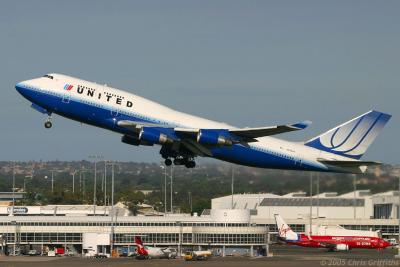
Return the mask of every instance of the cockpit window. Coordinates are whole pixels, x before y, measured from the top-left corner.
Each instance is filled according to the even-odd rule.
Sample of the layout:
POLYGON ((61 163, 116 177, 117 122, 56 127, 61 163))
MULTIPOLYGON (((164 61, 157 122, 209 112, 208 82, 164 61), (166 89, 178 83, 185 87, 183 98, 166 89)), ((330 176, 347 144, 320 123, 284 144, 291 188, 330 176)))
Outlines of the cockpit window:
POLYGON ((49 75, 45 74, 47 75, 42 76, 50 79, 53 79, 53 76, 49 75))

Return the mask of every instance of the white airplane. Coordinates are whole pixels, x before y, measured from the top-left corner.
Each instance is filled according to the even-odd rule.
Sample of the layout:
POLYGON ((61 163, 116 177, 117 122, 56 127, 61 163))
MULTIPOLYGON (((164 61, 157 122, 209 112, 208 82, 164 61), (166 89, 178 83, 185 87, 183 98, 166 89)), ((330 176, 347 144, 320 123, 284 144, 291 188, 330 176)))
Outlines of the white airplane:
POLYGON ((135 243, 137 246, 137 254, 136 258, 139 259, 169 259, 176 258, 176 252, 174 249, 174 251, 170 248, 164 248, 154 247, 144 246, 142 240, 140 236, 135 236, 135 243))
POLYGON ((360 161, 361 157, 388 121, 391 115, 372 110, 334 128, 305 142, 291 142, 271 137, 278 134, 305 129, 311 123, 308 121, 292 124, 251 128, 241 128, 179 112, 162 105, 133 94, 103 85, 60 74, 49 74, 16 84, 17 91, 31 102, 34 109, 49 116, 44 126, 51 129, 53 113, 84 123, 103 128, 122 134, 122 142, 137 146, 161 145, 160 155, 165 159, 165 165, 184 165, 189 168, 195 167, 195 156, 210 157, 242 165, 265 168, 354 173, 364 172, 369 165, 380 164, 373 161, 360 161))

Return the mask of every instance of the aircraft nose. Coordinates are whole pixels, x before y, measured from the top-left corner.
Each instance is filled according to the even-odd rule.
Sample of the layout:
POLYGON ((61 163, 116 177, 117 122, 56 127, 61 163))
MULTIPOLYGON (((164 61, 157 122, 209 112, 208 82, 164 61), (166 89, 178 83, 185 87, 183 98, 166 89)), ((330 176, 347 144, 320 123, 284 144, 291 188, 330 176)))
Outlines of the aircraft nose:
POLYGON ((390 244, 388 241, 383 241, 381 242, 380 243, 380 247, 385 248, 391 245, 390 244))
POLYGON ((15 87, 18 92, 22 95, 24 95, 27 89, 26 88, 23 82, 20 82, 16 84, 15 87))

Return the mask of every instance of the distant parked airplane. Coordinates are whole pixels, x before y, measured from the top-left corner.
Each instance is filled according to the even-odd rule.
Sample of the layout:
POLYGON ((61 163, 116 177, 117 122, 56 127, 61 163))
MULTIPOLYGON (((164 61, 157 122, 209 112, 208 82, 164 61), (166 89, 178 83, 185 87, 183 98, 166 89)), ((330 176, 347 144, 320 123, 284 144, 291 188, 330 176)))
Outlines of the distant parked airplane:
POLYGON ((278 230, 279 238, 287 244, 295 245, 304 247, 321 248, 325 248, 332 251, 351 250, 349 249, 357 248, 376 249, 380 250, 390 246, 390 243, 382 238, 371 235, 371 231, 356 231, 344 229, 342 228, 334 234, 330 235, 308 235, 295 233, 285 222, 279 214, 275 214, 275 218, 278 230))
POLYGON ((122 142, 133 145, 151 146, 155 144, 161 145, 160 155, 165 159, 165 165, 184 165, 189 168, 195 167, 194 157, 199 156, 210 157, 238 164, 264 168, 356 173, 364 172, 367 166, 380 163, 372 161, 359 161, 362 156, 390 118, 390 115, 376 111, 370 111, 303 143, 287 141, 270 137, 282 133, 305 129, 311 123, 308 121, 292 124, 251 128, 239 128, 176 111, 136 95, 103 85, 60 74, 48 74, 41 77, 17 83, 16 90, 32 103, 32 107, 43 114, 47 114, 48 118, 45 123, 46 128, 52 128, 51 114, 55 113, 70 119, 107 129, 122 134, 122 142))
POLYGON ((135 242, 137 246, 137 254, 136 258, 141 259, 158 259, 162 258, 169 259, 174 258, 177 256, 175 250, 171 250, 170 248, 166 248, 152 247, 144 246, 142 240, 140 236, 135 236, 135 242))

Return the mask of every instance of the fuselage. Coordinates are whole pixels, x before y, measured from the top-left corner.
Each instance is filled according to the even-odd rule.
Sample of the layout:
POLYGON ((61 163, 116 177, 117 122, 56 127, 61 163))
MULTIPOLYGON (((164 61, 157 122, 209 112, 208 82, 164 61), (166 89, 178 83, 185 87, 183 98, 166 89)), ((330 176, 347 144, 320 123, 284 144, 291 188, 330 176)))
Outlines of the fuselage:
MULTIPOLYGON (((182 128, 221 129, 227 129, 233 126, 227 124, 210 120, 180 112, 144 98, 115 88, 60 74, 50 74, 43 77, 21 82, 16 85, 17 91, 37 107, 43 108, 43 112, 54 113, 73 120, 110 130, 122 134, 129 134, 129 130, 117 125, 118 121, 129 120, 162 125, 169 125, 182 128)), ((247 145, 235 144, 229 147, 223 146, 211 148, 212 157, 229 162, 255 167, 300 170, 347 172, 358 172, 352 168, 329 166, 318 162, 318 158, 341 160, 346 160, 345 157, 326 152, 307 146, 302 143, 291 142, 271 137, 257 138, 257 142, 252 142, 247 145)))
POLYGON ((391 245, 389 242, 383 239, 378 237, 358 236, 325 236, 313 235, 309 236, 304 234, 299 234, 298 240, 285 240, 286 243, 305 247, 322 248, 329 248, 336 249, 333 247, 328 246, 334 244, 339 247, 341 246, 348 249, 342 249, 344 250, 356 248, 377 249, 383 249, 391 245))

